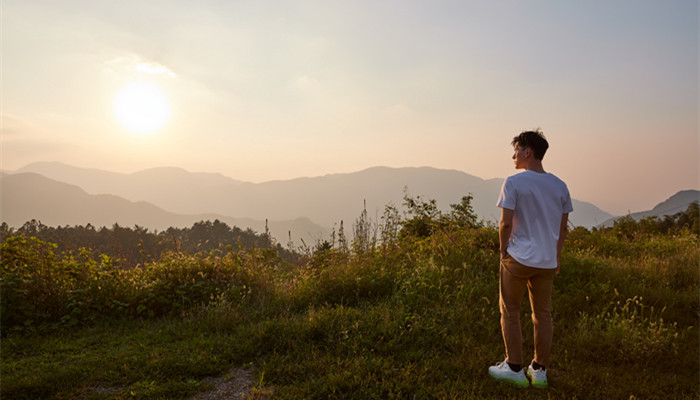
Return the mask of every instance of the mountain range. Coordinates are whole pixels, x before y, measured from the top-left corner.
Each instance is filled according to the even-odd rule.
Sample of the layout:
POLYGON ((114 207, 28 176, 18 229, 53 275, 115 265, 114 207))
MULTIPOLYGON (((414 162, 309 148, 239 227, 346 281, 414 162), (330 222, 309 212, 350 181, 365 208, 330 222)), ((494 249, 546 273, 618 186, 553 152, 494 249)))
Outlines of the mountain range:
POLYGON ((314 223, 307 218, 297 218, 292 220, 278 221, 255 220, 250 218, 234 218, 213 213, 193 214, 179 214, 166 211, 159 207, 144 201, 133 202, 111 194, 90 194, 78 186, 53 180, 35 173, 22 173, 10 174, 0 173, 0 220, 12 227, 18 227, 28 221, 35 219, 48 226, 83 225, 91 224, 97 227, 105 226, 110 227, 116 223, 122 226, 132 227, 136 225, 153 230, 164 230, 170 227, 188 227, 199 221, 219 220, 231 226, 236 226, 244 229, 249 228, 259 233, 265 232, 266 226, 273 237, 283 244, 288 243, 290 231, 294 241, 298 244, 300 239, 315 239, 327 237, 330 231, 314 223))
MULTIPOLYGON (((2 176, 2 202, 0 206, 0 217, 11 226, 20 225, 28 220, 37 219, 48 225, 70 225, 91 223, 96 226, 110 226, 116 222, 125 226, 139 225, 152 229, 164 229, 170 226, 188 226, 200 220, 215 219, 244 228, 249 227, 259 232, 264 231, 266 218, 271 234, 280 242, 286 244, 290 230, 295 243, 300 239, 315 241, 325 237, 343 221, 348 233, 365 206, 371 220, 379 221, 386 205, 392 204, 401 209, 405 189, 410 196, 436 200, 438 207, 444 211, 469 193, 473 196, 472 206, 481 219, 496 222, 500 213, 495 204, 503 179, 498 178, 485 180, 459 171, 426 167, 408 168, 373 167, 358 172, 255 183, 245 182, 212 173, 194 173, 178 168, 155 168, 127 174, 82 168, 59 163, 34 163, 2 176)), ((593 204, 573 199, 574 211, 570 216, 570 223, 591 228, 614 217, 593 204)))

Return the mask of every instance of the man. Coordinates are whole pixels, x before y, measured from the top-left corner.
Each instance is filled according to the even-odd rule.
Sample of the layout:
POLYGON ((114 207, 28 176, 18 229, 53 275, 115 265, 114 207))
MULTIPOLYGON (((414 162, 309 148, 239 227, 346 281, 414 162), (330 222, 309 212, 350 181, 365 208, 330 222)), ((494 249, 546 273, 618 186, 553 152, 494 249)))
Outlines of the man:
POLYGON ((573 209, 568 189, 563 181, 543 169, 542 160, 549 144, 540 130, 523 132, 513 139, 515 168, 526 170, 504 180, 497 204, 502 210, 499 227, 500 249, 500 268, 499 301, 501 316, 501 325, 506 353, 506 360, 489 368, 489 374, 497 379, 511 382, 519 386, 528 387, 528 376, 533 385, 540 388, 547 387, 546 368, 549 362, 552 339, 551 295, 554 276, 559 273, 559 259, 567 231, 568 215, 573 209), (520 307, 526 290, 528 291, 533 314, 535 352, 533 361, 527 368, 527 378, 523 371, 522 338, 520 322, 520 307))

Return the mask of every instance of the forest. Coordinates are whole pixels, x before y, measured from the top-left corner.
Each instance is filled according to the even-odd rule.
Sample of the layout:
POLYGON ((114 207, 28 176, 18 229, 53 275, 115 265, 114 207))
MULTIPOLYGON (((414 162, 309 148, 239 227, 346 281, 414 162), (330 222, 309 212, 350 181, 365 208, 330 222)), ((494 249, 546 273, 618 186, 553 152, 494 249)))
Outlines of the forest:
POLYGON ((86 249, 94 257, 107 254, 119 267, 132 267, 145 264, 159 259, 164 252, 172 251, 193 254, 198 252, 230 247, 250 249, 255 248, 266 248, 275 250, 283 258, 292 260, 292 253, 273 241, 268 232, 258 233, 249 228, 244 230, 235 226, 231 227, 219 220, 198 222, 189 228, 169 228, 160 232, 152 232, 137 225, 132 228, 119 226, 116 222, 111 228, 105 227, 96 228, 89 224, 85 226, 67 226, 49 227, 33 219, 16 229, 11 228, 5 223, 0 224, 0 240, 4 241, 10 236, 34 237, 43 241, 55 244, 58 252, 75 252, 86 249))

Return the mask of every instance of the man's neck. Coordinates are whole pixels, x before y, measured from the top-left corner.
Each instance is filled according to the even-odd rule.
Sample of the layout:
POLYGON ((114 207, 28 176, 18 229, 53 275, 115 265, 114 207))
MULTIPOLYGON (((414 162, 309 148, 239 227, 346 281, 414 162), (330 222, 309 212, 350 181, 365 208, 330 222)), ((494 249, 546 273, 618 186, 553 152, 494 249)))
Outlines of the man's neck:
POLYGON ((543 167, 542 162, 538 160, 532 160, 525 168, 525 170, 531 171, 539 173, 546 173, 546 172, 543 167))

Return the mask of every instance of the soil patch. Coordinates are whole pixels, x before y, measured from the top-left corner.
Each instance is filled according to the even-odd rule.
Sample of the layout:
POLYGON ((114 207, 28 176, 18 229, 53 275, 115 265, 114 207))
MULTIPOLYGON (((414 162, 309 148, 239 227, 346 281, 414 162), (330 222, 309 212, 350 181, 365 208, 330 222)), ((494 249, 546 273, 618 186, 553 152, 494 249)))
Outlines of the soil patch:
POLYGON ((272 393, 272 389, 266 388, 256 388, 254 384, 252 370, 241 368, 235 368, 220 377, 212 377, 203 379, 203 383, 214 386, 214 389, 207 392, 200 393, 192 397, 191 400, 223 400, 234 399, 238 400, 243 399, 267 399, 272 393))

